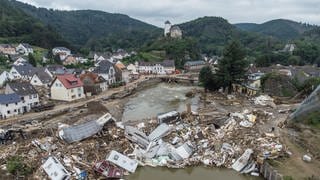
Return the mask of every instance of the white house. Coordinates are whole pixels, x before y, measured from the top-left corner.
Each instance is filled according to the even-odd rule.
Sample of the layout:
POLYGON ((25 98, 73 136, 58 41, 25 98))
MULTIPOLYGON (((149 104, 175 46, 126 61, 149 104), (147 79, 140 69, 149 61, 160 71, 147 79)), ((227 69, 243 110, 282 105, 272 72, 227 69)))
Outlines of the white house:
POLYGON ((11 82, 7 84, 5 90, 5 94, 10 94, 15 93, 20 96, 20 98, 22 102, 22 112, 28 112, 34 107, 39 105, 39 96, 37 91, 36 90, 30 83, 26 82, 11 82))
POLYGON ((174 61, 172 60, 166 60, 162 62, 146 62, 140 61, 142 62, 136 62, 136 68, 139 73, 146 74, 159 74, 157 75, 166 74, 172 74, 175 72, 175 68, 174 61))
POLYGON ((0 44, 0 53, 7 55, 14 55, 16 54, 16 50, 15 49, 12 45, 8 44, 0 44))
POLYGON ((19 95, 18 95, 14 93, 10 94, 0 94, 0 119, 3 119, 23 113, 22 112, 22 103, 19 95))
POLYGON ((42 86, 49 87, 53 79, 53 76, 47 68, 37 68, 34 73, 30 81, 31 84, 35 86, 42 86))
POLYGON ((15 59, 13 65, 20 66, 25 64, 29 62, 28 61, 27 58, 21 57, 17 57, 19 58, 15 59))
POLYGON ((10 73, 6 71, 3 71, 0 75, 0 87, 3 87, 5 83, 9 81, 14 79, 13 75, 10 73))
POLYGON ((67 48, 63 47, 56 47, 52 49, 52 53, 54 56, 59 55, 61 61, 62 60, 63 60, 70 55, 71 55, 71 50, 67 48))
POLYGON ((104 61, 100 61, 97 65, 98 66, 94 68, 92 72, 93 72, 103 77, 107 81, 109 85, 115 83, 116 81, 116 71, 114 66, 115 65, 110 62, 111 61, 105 60, 104 61))
POLYGON ((137 69, 135 65, 133 64, 129 64, 127 67, 128 71, 133 72, 137 72, 137 69))
POLYGON ((32 46, 30 44, 24 43, 19 44, 16 48, 16 51, 21 54, 27 55, 31 53, 32 54, 34 52, 32 46))
POLYGON ((10 71, 10 75, 11 73, 15 79, 31 80, 30 79, 32 78, 34 70, 34 67, 31 65, 27 63, 25 63, 25 64, 17 66, 15 65, 13 65, 10 71))
POLYGON ((63 75, 57 75, 55 79, 53 81, 50 88, 51 94, 51 99, 56 100, 68 101, 72 101, 80 99, 85 97, 84 91, 83 84, 79 78, 75 77, 75 75, 71 74, 67 74, 63 75))

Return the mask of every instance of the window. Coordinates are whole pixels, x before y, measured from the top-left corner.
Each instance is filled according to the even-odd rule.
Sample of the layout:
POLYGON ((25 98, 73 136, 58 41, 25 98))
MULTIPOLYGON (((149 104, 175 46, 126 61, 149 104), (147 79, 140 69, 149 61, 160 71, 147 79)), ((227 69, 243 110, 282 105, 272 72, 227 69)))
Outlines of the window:
POLYGON ((78 97, 81 97, 81 94, 78 94, 78 97))
POLYGON ((17 112, 16 108, 15 110, 14 108, 14 112, 17 112))
POLYGON ((7 114, 10 114, 10 110, 9 111, 8 109, 7 114))
POLYGON ((71 93, 75 92, 73 91, 75 90, 71 89, 71 93))
POLYGON ((35 93, 34 98, 37 98, 37 94, 36 95, 35 93))
POLYGON ((16 105, 18 105, 17 101, 15 104, 16 105))
POLYGON ((29 99, 32 99, 32 95, 29 95, 29 99))
POLYGON ((8 107, 8 104, 6 104, 6 107, 8 107))

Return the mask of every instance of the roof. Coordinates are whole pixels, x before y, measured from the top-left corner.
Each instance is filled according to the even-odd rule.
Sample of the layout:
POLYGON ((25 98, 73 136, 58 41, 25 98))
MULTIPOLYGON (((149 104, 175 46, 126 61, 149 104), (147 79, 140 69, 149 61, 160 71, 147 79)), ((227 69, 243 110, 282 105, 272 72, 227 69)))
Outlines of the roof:
POLYGON ((109 73, 110 68, 114 66, 113 65, 110 61, 106 60, 101 61, 99 62, 97 67, 94 68, 93 72, 98 74, 102 74, 109 73))
POLYGON ((84 83, 85 83, 84 81, 89 78, 92 82, 97 83, 106 82, 106 81, 103 77, 98 75, 98 74, 92 72, 88 72, 84 74, 81 74, 80 76, 80 80, 84 83))
POLYGON ((9 82, 7 85, 17 94, 21 96, 29 95, 33 94, 37 94, 37 92, 35 88, 28 82, 9 82))
POLYGON ((71 51, 71 50, 65 47, 56 47, 52 49, 54 50, 67 51, 71 51))
POLYGON ((120 70, 126 69, 126 67, 122 62, 118 61, 115 65, 118 69, 122 69, 120 70))
POLYGON ((60 135, 66 142, 71 143, 83 140, 94 135, 103 129, 103 125, 99 124, 96 120, 94 120, 82 124, 73 126, 71 127, 67 127, 62 129, 62 134, 60 135))
POLYGON ((187 61, 185 64, 185 65, 190 66, 200 65, 204 65, 205 63, 205 61, 187 61))
POLYGON ((21 99, 19 98, 21 97, 14 93, 12 94, 0 94, 0 104, 5 104, 18 103, 21 99))
POLYGON ((64 75, 59 75, 55 78, 57 79, 63 84, 65 88, 69 89, 78 87, 82 87, 83 85, 82 81, 78 78, 74 76, 76 75, 70 74, 66 74, 64 75))
POLYGON ((166 67, 174 67, 175 65, 175 64, 174 60, 164 60, 162 63, 163 66, 166 67))
POLYGON ((32 49, 32 46, 30 44, 26 43, 21 43, 21 45, 28 49, 32 49))
POLYGON ((168 21, 165 21, 165 24, 171 24, 170 21, 166 20, 168 21))
POLYGON ((20 65, 16 66, 18 65, 13 65, 13 66, 20 75, 25 76, 25 75, 29 76, 33 75, 34 69, 34 68, 31 64, 27 63, 22 64, 24 65, 20 65))
POLYGON ((42 83, 46 84, 50 83, 53 79, 45 70, 45 68, 36 68, 34 74, 34 75, 38 75, 37 76, 40 80, 42 83))
POLYGON ((0 47, 3 48, 14 48, 12 45, 8 44, 0 44, 0 47))

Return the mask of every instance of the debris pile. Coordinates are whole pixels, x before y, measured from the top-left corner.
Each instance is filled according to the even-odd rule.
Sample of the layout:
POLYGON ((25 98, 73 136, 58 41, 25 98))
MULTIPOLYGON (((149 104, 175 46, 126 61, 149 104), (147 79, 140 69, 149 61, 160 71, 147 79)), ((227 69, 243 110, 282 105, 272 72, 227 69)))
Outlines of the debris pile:
MULTIPOLYGON (((134 173, 138 166, 166 166, 172 168, 181 168, 193 165, 203 165, 213 167, 228 167, 245 174, 258 175, 259 167, 265 159, 274 159, 286 152, 275 133, 263 131, 257 126, 273 118, 273 114, 265 111, 252 109, 246 110, 228 113, 224 112, 209 112, 196 114, 172 112, 161 114, 156 118, 136 124, 126 124, 115 122, 109 112, 96 120, 92 120, 76 125, 60 125, 58 130, 51 129, 41 133, 39 137, 18 144, 14 143, 8 144, 5 149, 1 152, 0 161, 4 163, 9 156, 20 155, 35 167, 42 167, 32 174, 34 178, 43 179, 47 176, 53 179, 52 174, 56 174, 60 177, 84 179, 96 179, 101 176, 109 178, 122 178, 124 174, 134 173), (208 116, 215 117, 208 120, 208 116)), ((255 99, 255 104, 270 106, 271 99, 262 97, 255 99)), ((308 162, 310 158, 303 158, 308 162)), ((4 139, 4 134, 0 138, 4 139)))

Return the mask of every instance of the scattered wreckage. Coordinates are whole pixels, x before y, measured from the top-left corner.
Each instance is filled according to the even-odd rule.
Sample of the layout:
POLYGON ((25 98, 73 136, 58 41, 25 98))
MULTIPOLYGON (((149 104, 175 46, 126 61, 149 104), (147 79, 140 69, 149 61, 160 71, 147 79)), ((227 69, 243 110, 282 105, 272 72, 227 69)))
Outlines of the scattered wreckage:
MULTIPOLYGON (((98 176, 103 176, 107 178, 120 179, 126 174, 135 172, 138 166, 164 166, 172 168, 182 168, 188 166, 201 164, 212 167, 225 167, 232 168, 239 172, 253 175, 257 175, 262 162, 266 159, 278 158, 285 149, 279 142, 279 138, 271 132, 266 133, 258 131, 257 124, 274 116, 266 111, 245 110, 240 112, 213 114, 219 121, 218 125, 208 122, 207 118, 200 113, 196 115, 190 114, 183 116, 179 113, 175 111, 158 115, 156 119, 152 119, 136 125, 129 125, 119 122, 115 122, 112 116, 108 113, 95 120, 88 121, 77 125, 59 125, 57 135, 64 143, 59 142, 58 138, 50 137, 36 138, 32 140, 32 147, 27 156, 36 156, 37 152, 43 161, 42 168, 46 173, 50 179, 67 179, 75 177, 84 179, 89 176, 94 180, 98 176), (97 148, 100 154, 93 154, 89 151, 97 148), (103 137, 94 135, 101 133, 105 134, 103 137), (47 159, 42 159, 44 154, 46 154, 47 159)), ((4 135, 3 130, 0 134, 0 139, 4 135)), ((305 158, 307 162, 310 159, 305 158)))

